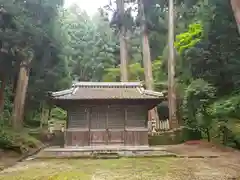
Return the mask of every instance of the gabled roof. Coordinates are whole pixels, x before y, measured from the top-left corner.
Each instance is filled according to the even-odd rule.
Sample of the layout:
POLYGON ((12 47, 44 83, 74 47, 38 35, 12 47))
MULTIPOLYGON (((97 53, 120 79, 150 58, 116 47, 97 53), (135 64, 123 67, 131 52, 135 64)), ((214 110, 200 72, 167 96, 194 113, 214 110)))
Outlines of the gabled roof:
POLYGON ((54 99, 65 100, 90 100, 90 99, 94 100, 101 99, 101 100, 106 99, 162 99, 163 97, 163 93, 149 90, 145 90, 140 82, 75 82, 70 89, 65 90, 51 93, 51 97, 54 99))

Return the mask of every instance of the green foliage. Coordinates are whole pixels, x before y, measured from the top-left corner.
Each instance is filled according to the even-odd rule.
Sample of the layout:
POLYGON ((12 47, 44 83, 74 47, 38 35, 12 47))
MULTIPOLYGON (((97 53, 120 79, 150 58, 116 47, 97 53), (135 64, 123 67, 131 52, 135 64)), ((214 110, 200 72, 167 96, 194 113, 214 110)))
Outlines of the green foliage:
POLYGON ((61 18, 63 22, 62 28, 67 34, 66 44, 68 51, 70 72, 71 76, 78 80, 85 81, 101 81, 106 68, 115 68, 116 61, 115 58, 115 53, 118 49, 117 40, 112 30, 109 26, 108 22, 106 22, 104 18, 98 14, 92 18, 91 18, 83 11, 77 7, 73 7, 61 14, 61 18))
MULTIPOLYGON (((144 69, 142 68, 140 63, 133 63, 128 66, 129 74, 129 80, 132 81, 143 81, 144 77, 144 69)), ((104 81, 115 82, 120 80, 120 68, 109 68, 105 70, 106 73, 104 74, 103 79, 104 81)))
POLYGON ((208 133, 207 132, 211 127, 212 123, 212 119, 208 110, 210 105, 214 99, 215 95, 215 88, 203 80, 201 79, 197 79, 192 82, 186 89, 183 101, 183 116, 184 122, 187 128, 192 129, 195 131, 204 132, 208 133))
POLYGON ((39 147, 41 144, 39 141, 34 138, 30 136, 25 132, 19 133, 14 132, 8 128, 6 127, 1 127, 0 130, 0 148, 6 150, 10 150, 15 151, 19 153, 24 153, 28 151, 30 149, 39 147))
POLYGON ((153 61, 152 66, 154 81, 154 82, 156 89, 160 91, 168 89, 167 88, 167 73, 164 71, 163 66, 163 62, 162 57, 158 57, 157 59, 153 61))
POLYGON ((120 80, 120 68, 109 68, 105 70, 105 73, 103 77, 103 81, 108 82, 116 82, 119 78, 120 80))
POLYGON ((238 94, 236 95, 232 95, 228 97, 222 98, 218 100, 212 105, 211 110, 212 116, 219 118, 240 118, 239 114, 240 110, 240 95, 238 94))
MULTIPOLYGON (((182 90, 177 90, 184 93, 179 93, 183 99, 182 113, 187 127, 206 133, 213 133, 217 137, 222 137, 224 143, 237 144, 236 138, 238 133, 233 133, 233 127, 229 124, 236 124, 232 119, 239 119, 239 95, 235 92, 239 92, 239 77, 238 73, 240 69, 238 60, 239 54, 239 37, 236 24, 229 1, 219 0, 212 1, 198 1, 184 10, 184 7, 187 7, 186 1, 181 1, 183 8, 179 11, 182 13, 181 20, 188 22, 188 28, 179 34, 176 38, 175 46, 181 58, 177 62, 176 73, 177 71, 177 80, 182 90)), ((194 136, 192 133, 190 136, 194 136)))
POLYGON ((203 36, 203 28, 201 24, 202 23, 192 23, 194 24, 190 24, 187 32, 183 33, 180 34, 176 36, 176 39, 175 46, 178 52, 181 54, 186 50, 193 47, 202 40, 203 36))
POLYGON ((66 120, 67 116, 66 110, 65 112, 63 109, 56 107, 52 109, 51 114, 52 118, 55 120, 66 120))

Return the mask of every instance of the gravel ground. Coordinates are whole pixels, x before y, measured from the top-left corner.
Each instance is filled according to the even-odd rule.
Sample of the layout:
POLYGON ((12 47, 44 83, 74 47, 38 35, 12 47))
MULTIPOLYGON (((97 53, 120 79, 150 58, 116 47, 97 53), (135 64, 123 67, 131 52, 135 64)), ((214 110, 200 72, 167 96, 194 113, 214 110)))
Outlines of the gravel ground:
POLYGON ((55 180, 96 180, 122 180, 126 179, 131 180, 201 180, 232 180, 240 177, 240 164, 236 161, 232 160, 228 161, 220 156, 220 158, 200 159, 178 158, 128 158, 105 160, 41 160, 27 161, 19 163, 13 167, 6 169, 0 173, 0 180, 40 180, 44 179, 55 180))
POLYGON ((22 162, 10 168, 6 169, 0 173, 0 180, 78 180, 156 180, 240 180, 240 154, 238 151, 230 150, 224 150, 210 146, 188 145, 181 144, 183 145, 167 146, 163 147, 169 151, 180 155, 191 156, 218 155, 218 158, 166 158, 161 157, 157 158, 156 157, 148 158, 127 158, 103 160, 99 159, 95 160, 79 159, 75 159, 34 160, 22 162))

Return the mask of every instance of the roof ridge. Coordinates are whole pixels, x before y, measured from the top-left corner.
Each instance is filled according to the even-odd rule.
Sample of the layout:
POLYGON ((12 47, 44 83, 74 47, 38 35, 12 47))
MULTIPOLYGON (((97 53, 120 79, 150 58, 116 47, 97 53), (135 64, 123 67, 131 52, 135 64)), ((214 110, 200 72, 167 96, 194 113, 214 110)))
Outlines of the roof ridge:
POLYGON ((90 87, 97 88, 95 87, 116 88, 134 88, 141 87, 143 86, 141 82, 76 82, 71 86, 74 87, 90 87))
POLYGON ((66 95, 71 94, 72 94, 74 90, 74 88, 69 88, 71 89, 61 90, 63 91, 51 92, 51 95, 55 97, 66 95))
POLYGON ((151 96, 153 96, 157 97, 155 96, 159 97, 163 97, 165 95, 161 92, 150 90, 144 89, 143 94, 151 96))

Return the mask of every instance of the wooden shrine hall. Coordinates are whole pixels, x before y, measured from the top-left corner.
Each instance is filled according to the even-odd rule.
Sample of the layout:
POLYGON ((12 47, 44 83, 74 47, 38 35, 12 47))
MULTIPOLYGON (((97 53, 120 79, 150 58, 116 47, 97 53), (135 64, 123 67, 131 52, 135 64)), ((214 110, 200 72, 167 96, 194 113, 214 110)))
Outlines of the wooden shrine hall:
POLYGON ((64 142, 66 147, 98 146, 98 145, 105 146, 109 145, 132 146, 148 146, 148 129, 147 127, 148 111, 163 101, 163 93, 143 89, 143 84, 136 82, 77 82, 69 89, 57 92, 50 92, 50 98, 52 103, 66 110, 68 115, 64 142))

